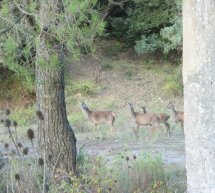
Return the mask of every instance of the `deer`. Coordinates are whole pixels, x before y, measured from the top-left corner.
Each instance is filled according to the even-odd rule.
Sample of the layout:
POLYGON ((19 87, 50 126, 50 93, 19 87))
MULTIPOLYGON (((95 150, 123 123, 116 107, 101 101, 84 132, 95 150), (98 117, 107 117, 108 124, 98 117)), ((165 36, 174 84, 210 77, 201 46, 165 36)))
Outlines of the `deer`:
POLYGON ((184 133, 184 111, 176 111, 175 107, 173 103, 171 103, 168 105, 168 109, 169 108, 172 110, 174 117, 176 123, 180 123, 181 125, 182 130, 184 133))
MULTIPOLYGON (((157 117, 158 117, 159 121, 158 123, 162 123, 166 126, 167 130, 167 133, 170 137, 171 133, 170 130, 170 126, 168 122, 168 120, 170 117, 168 114, 164 113, 156 113, 157 117)), ((143 107, 139 107, 143 110, 143 113, 147 113, 146 108, 146 106, 141 106, 143 107)))
POLYGON ((93 123, 98 133, 98 125, 109 125, 111 128, 111 133, 113 133, 113 129, 115 132, 116 130, 114 126, 114 122, 116 117, 116 114, 114 112, 110 111, 93 111, 89 110, 89 109, 85 102, 81 102, 83 103, 80 103, 81 107, 81 109, 85 117, 92 123, 93 123))
POLYGON ((133 104, 131 103, 127 103, 132 116, 137 126, 136 127, 136 131, 134 128, 134 132, 137 138, 138 138, 138 134, 140 126, 142 125, 147 126, 151 126, 151 129, 155 130, 154 129, 154 124, 158 123, 159 122, 159 118, 153 113, 149 113, 135 112, 133 106, 133 104))

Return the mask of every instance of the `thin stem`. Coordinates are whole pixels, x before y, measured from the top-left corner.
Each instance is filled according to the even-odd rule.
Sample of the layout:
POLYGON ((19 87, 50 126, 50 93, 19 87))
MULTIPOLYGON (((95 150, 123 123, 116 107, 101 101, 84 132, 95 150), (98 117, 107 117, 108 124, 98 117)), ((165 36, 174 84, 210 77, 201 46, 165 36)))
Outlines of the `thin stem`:
POLYGON ((18 147, 14 139, 11 131, 9 126, 8 125, 8 130, 11 138, 15 146, 19 156, 21 155, 19 151, 18 147))

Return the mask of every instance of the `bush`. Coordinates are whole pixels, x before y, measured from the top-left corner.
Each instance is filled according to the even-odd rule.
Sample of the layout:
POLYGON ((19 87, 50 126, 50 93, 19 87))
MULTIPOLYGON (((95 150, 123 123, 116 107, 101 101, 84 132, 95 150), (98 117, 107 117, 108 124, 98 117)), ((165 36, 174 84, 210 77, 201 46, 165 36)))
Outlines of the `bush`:
POLYGON ((156 51, 157 50, 163 50, 164 46, 164 45, 159 36, 155 34, 153 34, 147 37, 143 35, 141 40, 137 41, 136 40, 136 44, 135 47, 134 47, 136 51, 139 55, 143 54, 152 53, 156 51))
POLYGON ((160 34, 163 40, 164 44, 164 54, 168 54, 171 51, 175 50, 180 52, 181 54, 182 50, 182 19, 180 11, 181 13, 182 2, 180 1, 176 1, 177 3, 178 14, 170 20, 171 25, 163 28, 161 29, 160 34))
POLYGON ((169 24, 169 20, 176 15, 176 0, 150 0, 152 1, 144 0, 132 0, 124 4, 123 11, 119 9, 113 12, 111 16, 108 20, 108 27, 111 36, 124 39, 128 42, 133 43, 143 35, 147 35, 159 32, 161 28, 166 26, 169 24))
POLYGON ((95 94, 96 89, 96 85, 93 83, 89 81, 81 81, 83 82, 72 83, 70 86, 70 88, 73 94, 79 94, 87 96, 85 95, 91 95, 95 94))
POLYGON ((180 95, 183 94, 183 89, 182 72, 181 65, 177 67, 174 71, 174 73, 171 71, 169 75, 165 77, 165 79, 164 90, 169 93, 176 95, 180 95))
POLYGON ((100 44, 100 46, 103 50, 105 56, 109 58, 115 57, 116 56, 121 52, 125 50, 126 50, 126 46, 122 43, 118 41, 114 41, 108 40, 110 41, 105 41, 100 44))
POLYGON ((26 126, 32 124, 33 121, 36 117, 35 111, 35 107, 33 105, 32 107, 24 108, 19 108, 15 109, 11 115, 12 120, 15 120, 20 123, 18 124, 21 126, 26 126))
POLYGON ((164 54, 168 54, 170 51, 175 50, 181 49, 182 41, 182 18, 181 14, 182 6, 181 0, 150 0, 152 1, 144 0, 132 0, 125 3, 123 9, 117 8, 112 11, 111 16, 107 20, 107 30, 110 36, 120 39, 124 39, 126 43, 131 45, 135 45, 135 49, 138 54, 142 54, 154 52, 155 50, 160 49, 164 54))

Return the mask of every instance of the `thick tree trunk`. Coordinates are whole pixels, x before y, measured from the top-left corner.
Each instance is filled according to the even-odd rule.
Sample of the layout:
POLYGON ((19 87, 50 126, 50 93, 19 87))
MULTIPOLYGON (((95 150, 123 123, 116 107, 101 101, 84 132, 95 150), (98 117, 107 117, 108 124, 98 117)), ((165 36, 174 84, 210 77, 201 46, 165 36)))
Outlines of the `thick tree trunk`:
POLYGON ((202 0, 198 1, 194 0, 184 0, 183 3, 183 68, 184 88, 185 102, 184 106, 185 108, 185 134, 186 156, 187 180, 187 192, 204 193, 208 193, 215 192, 215 185, 214 181, 215 177, 215 103, 215 0, 202 0))
POLYGON ((71 171, 75 172, 76 160, 76 139, 74 135, 73 131, 67 119, 65 100, 64 93, 64 75, 61 69, 44 68, 40 66, 37 66, 36 74, 37 86, 37 109, 41 112, 43 117, 38 118, 39 147, 41 151, 46 153, 47 161, 50 156, 52 157, 52 163, 57 163, 57 166, 66 171, 71 171))
MULTIPOLYGON (((64 75, 62 61, 60 60, 59 51, 59 45, 55 45, 57 41, 54 38, 54 37, 43 31, 39 37, 39 43, 37 48, 36 69, 36 93, 37 101, 38 121, 39 148, 46 156, 46 160, 49 160, 51 157, 51 162, 58 167, 59 167, 67 172, 75 172, 76 162, 76 139, 72 129, 67 119, 64 91, 64 75), (50 62, 54 54, 59 56, 59 64, 54 64, 50 62), (50 49, 50 45, 52 45, 52 49, 50 49)), ((58 10, 59 2, 54 0, 50 0, 46 1, 41 1, 40 10, 40 18, 43 23, 43 29, 48 29, 48 27, 52 25, 56 18, 50 18, 50 13, 56 12, 60 10, 58 10)))

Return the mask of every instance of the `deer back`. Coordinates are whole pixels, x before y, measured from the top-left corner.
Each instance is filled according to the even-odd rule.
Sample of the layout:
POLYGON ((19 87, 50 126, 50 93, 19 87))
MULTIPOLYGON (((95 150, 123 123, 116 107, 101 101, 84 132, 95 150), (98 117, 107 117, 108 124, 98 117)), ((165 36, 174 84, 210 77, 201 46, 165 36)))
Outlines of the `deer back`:
POLYGON ((89 120, 95 124, 112 124, 114 122, 115 118, 115 114, 111 111, 90 111, 89 115, 88 116, 89 120))

